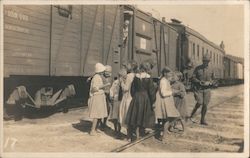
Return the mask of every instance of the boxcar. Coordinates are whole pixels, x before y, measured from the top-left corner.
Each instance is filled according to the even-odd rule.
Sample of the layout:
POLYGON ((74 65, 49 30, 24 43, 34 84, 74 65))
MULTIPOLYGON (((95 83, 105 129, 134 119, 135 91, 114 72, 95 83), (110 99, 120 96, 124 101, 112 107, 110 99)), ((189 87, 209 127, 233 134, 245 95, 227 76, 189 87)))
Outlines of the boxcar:
POLYGON ((146 13, 132 6, 122 6, 116 5, 112 6, 90 5, 83 6, 61 5, 52 6, 48 5, 31 6, 15 5, 5 6, 4 7, 4 90, 5 103, 9 104, 19 104, 22 99, 22 106, 30 106, 34 108, 40 108, 46 106, 55 106, 69 98, 80 101, 85 106, 87 102, 89 85, 86 81, 89 76, 93 75, 94 67, 95 63, 99 62, 106 64, 111 65, 113 69, 113 78, 117 73, 123 64, 132 59, 140 63, 147 60, 152 60, 155 64, 152 77, 157 78, 162 68, 167 65, 174 70, 178 68, 176 50, 177 52, 178 35, 177 30, 166 23, 153 18, 151 14, 146 13), (129 22, 127 33, 123 31, 125 21, 129 22), (123 36, 127 36, 125 42, 123 36))
MULTIPOLYGON (((44 106, 54 106, 62 102, 67 98, 72 97, 80 100, 85 106, 88 98, 88 85, 86 82, 87 77, 93 75, 94 65, 98 61, 113 66, 113 73, 115 76, 120 68, 121 23, 123 18, 123 14, 121 6, 113 6, 89 5, 83 6, 61 5, 56 6, 44 5, 25 6, 23 5, 4 5, 4 100, 6 104, 17 104, 21 100, 25 100, 22 106, 31 106, 35 108, 40 108, 44 106)), ((10 105, 4 106, 9 107, 10 105)))

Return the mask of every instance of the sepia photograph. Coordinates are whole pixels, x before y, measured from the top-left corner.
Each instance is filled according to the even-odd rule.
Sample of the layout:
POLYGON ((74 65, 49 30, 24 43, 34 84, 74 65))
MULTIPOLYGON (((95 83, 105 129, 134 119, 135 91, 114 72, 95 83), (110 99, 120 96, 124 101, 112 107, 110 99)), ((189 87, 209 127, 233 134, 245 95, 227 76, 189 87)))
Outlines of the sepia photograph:
POLYGON ((249 1, 176 1, 75 1, 20 1, 6 1, 1 2, 0 16, 1 80, 1 136, 0 140, 1 144, 0 157, 183 157, 249 157, 249 1))

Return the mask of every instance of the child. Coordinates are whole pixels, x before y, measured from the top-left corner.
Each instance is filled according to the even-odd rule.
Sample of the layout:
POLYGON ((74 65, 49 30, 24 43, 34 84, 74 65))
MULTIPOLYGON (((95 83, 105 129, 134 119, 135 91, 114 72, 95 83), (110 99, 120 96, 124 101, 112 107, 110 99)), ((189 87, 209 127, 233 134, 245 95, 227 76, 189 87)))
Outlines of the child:
POLYGON ((121 125, 122 126, 126 128, 127 128, 127 140, 131 139, 130 138, 130 135, 132 135, 132 129, 128 128, 125 121, 126 121, 127 112, 129 108, 132 98, 130 91, 131 91, 131 85, 138 67, 136 62, 135 61, 131 61, 126 65, 127 75, 122 78, 120 78, 120 82, 122 90, 122 99, 120 104, 119 113, 119 121, 121 125))
POLYGON ((180 72, 175 72, 173 84, 172 83, 173 94, 175 105, 181 116, 181 118, 185 120, 186 122, 188 118, 187 111, 186 103, 185 98, 186 92, 184 84, 181 82, 182 78, 182 73, 180 72))
MULTIPOLYGON (((111 107, 109 118, 114 124, 114 126, 116 137, 117 138, 119 139, 121 136, 120 129, 121 131, 121 126, 119 122, 118 121, 119 115, 119 111, 120 101, 121 101, 119 97, 120 88, 121 88, 120 84, 120 80, 116 78, 112 85, 110 89, 110 93, 111 107)), ((119 78, 126 78, 127 73, 125 69, 121 69, 118 75, 119 75, 119 78)))
POLYGON ((107 117, 107 107, 106 100, 103 88, 110 85, 110 83, 107 83, 105 86, 102 79, 103 74, 105 70, 105 66, 103 64, 99 63, 98 62, 95 66, 95 74, 92 79, 91 82, 89 95, 90 95, 88 102, 89 112, 89 117, 93 119, 92 127, 91 128, 90 135, 95 135, 97 130, 97 123, 101 121, 103 118, 107 117))
MULTIPOLYGON (((153 104, 155 101, 155 91, 152 78, 151 77, 148 73, 150 68, 150 64, 148 63, 142 63, 140 66, 140 72, 136 74, 132 83, 131 88, 131 93, 132 99, 129 107, 127 113, 126 119, 126 123, 130 129, 135 129, 136 133, 136 138, 138 139, 145 132, 145 128, 149 128, 153 126, 154 122, 154 117, 150 117, 155 114, 154 113, 153 108, 153 104)), ((130 134, 130 139, 133 140, 131 133, 130 134)))
MULTIPOLYGON (((111 79, 112 73, 112 67, 108 65, 107 66, 106 64, 104 73, 103 78, 104 85, 105 84, 110 83, 111 86, 111 83, 112 77, 111 79)), ((109 115, 111 103, 110 96, 109 98, 110 88, 111 88, 110 86, 106 86, 104 89, 104 92, 106 96, 107 111, 108 115, 109 115)), ((102 121, 102 129, 103 129, 108 126, 106 124, 107 118, 106 116, 102 121)))
POLYGON ((175 72, 174 79, 174 81, 172 85, 173 93, 174 98, 175 106, 180 113, 180 114, 183 119, 187 120, 188 117, 187 112, 186 102, 185 100, 186 92, 184 84, 181 82, 182 78, 182 73, 180 72, 175 72))
MULTIPOLYGON (((161 127, 161 122, 163 126, 164 124, 164 132, 163 136, 167 134, 165 134, 169 129, 169 123, 173 124, 172 123, 175 119, 180 117, 180 115, 177 109, 175 108, 174 101, 172 94, 172 90, 171 87, 170 82, 172 79, 171 69, 167 67, 164 67, 162 71, 162 77, 161 77, 159 86, 158 91, 156 95, 155 110, 155 114, 156 118, 158 121, 158 127, 161 127)), ((159 135, 158 136, 161 141, 162 138, 159 131, 159 135)))

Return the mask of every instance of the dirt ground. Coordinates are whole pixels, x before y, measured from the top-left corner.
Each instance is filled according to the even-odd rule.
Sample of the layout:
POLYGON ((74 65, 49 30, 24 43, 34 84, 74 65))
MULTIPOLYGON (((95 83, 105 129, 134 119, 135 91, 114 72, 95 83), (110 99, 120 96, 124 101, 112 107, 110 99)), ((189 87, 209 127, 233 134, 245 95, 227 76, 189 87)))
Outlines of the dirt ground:
MULTIPOLYGON (((96 136, 90 136, 88 132, 89 132, 91 125, 91 121, 88 117, 88 108, 81 108, 83 109, 72 110, 65 114, 60 112, 45 118, 30 119, 25 118, 21 121, 4 121, 4 139, 3 144, 4 148, 4 152, 108 152, 115 148, 128 143, 126 140, 115 139, 114 136, 113 126, 111 122, 108 122, 108 128, 101 132, 96 136)), ((207 120, 209 124, 209 127, 204 127, 197 124, 188 123, 186 126, 187 130, 182 134, 170 135, 170 141, 164 144, 153 138, 151 138, 125 151, 126 152, 183 152, 187 151, 192 152, 199 152, 222 151, 237 152, 241 149, 244 134, 243 115, 243 94, 233 100, 222 105, 217 106, 212 110, 208 110, 207 120)), ((213 90, 210 106, 217 104, 243 92, 243 85, 228 87, 224 87, 213 90)), ((195 103, 192 92, 187 94, 188 110, 191 111, 195 103)), ((121 131, 126 134, 124 127, 121 131)), ((198 115, 196 119, 200 119, 198 115)))

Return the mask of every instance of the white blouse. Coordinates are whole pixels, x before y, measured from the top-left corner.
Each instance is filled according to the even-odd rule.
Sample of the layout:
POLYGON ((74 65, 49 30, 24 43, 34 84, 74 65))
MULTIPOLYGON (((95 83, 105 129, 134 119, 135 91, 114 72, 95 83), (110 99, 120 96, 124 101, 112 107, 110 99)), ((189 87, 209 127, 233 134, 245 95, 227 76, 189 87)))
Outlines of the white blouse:
POLYGON ((99 88, 103 86, 103 81, 100 75, 99 74, 95 74, 97 75, 94 75, 91 81, 90 90, 89 95, 92 96, 98 94, 104 94, 104 90, 99 88), (97 92, 92 92, 92 91, 94 88, 98 90, 97 92))
POLYGON ((160 84, 159 89, 161 96, 165 98, 166 97, 172 96, 172 89, 169 81, 164 77, 162 77, 161 81, 160 79, 160 84))

